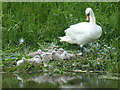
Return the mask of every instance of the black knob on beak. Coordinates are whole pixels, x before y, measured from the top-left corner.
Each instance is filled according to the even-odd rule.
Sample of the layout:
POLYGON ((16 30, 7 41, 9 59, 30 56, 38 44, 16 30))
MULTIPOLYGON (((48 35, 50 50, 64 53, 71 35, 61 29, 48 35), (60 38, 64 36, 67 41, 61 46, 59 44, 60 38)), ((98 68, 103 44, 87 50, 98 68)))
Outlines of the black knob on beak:
POLYGON ((90 13, 86 14, 86 21, 89 22, 90 20, 90 13))

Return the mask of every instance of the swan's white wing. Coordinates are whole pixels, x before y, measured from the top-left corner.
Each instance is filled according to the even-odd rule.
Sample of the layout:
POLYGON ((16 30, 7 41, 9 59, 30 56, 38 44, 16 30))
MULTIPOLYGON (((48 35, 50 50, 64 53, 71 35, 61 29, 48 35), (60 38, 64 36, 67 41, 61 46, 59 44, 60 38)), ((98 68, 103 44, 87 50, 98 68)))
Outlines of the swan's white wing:
POLYGON ((82 33, 86 32, 86 31, 89 27, 89 23, 87 22, 84 22, 76 24, 70 26, 70 30, 71 28, 72 32, 81 34, 80 33, 82 34, 82 33), (86 26, 87 24, 87 28, 86 26))
POLYGON ((83 36, 85 36, 83 35, 88 33, 88 29, 90 29, 91 28, 89 24, 90 23, 84 22, 83 23, 79 23, 74 25, 71 25, 70 28, 66 29, 65 33, 66 31, 66 36, 68 36, 72 39, 75 40, 79 37, 80 38, 83 36))
POLYGON ((99 25, 95 25, 97 26, 98 35, 98 39, 102 34, 102 29, 99 25))
MULTIPOLYGON (((71 25, 70 28, 69 28, 64 32, 66 32, 66 36, 70 38, 71 40, 72 41, 77 44, 83 45, 100 37, 101 33, 101 31, 102 31, 100 26, 86 22, 81 22, 83 23, 74 24, 76 25, 71 25)), ((68 42, 70 43, 69 40, 68 42)))

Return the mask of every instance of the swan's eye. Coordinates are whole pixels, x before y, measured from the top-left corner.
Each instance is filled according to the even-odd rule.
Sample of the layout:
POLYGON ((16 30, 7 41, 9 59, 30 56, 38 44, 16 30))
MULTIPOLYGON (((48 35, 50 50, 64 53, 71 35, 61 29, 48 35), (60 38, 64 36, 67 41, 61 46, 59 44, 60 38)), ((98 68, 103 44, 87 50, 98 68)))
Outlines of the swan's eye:
POLYGON ((90 13, 87 13, 87 16, 90 16, 90 13))

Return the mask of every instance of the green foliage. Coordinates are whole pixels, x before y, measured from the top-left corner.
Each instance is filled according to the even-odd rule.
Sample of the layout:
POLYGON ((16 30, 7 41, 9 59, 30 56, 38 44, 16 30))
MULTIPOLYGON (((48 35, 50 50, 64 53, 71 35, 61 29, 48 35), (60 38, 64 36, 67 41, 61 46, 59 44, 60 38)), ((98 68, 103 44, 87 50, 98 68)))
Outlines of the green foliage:
MULTIPOLYGON (((48 47, 50 43, 54 42, 55 43, 61 47, 67 50, 76 51, 80 48, 75 46, 78 46, 76 45, 71 45, 67 43, 60 43, 58 37, 63 36, 64 36, 64 30, 68 28, 70 25, 85 21, 85 10, 87 7, 91 7, 95 13, 97 24, 101 26, 103 30, 102 36, 94 43, 95 45, 100 44, 98 47, 93 47, 89 46, 87 47, 90 51, 92 53, 87 54, 85 61, 87 61, 85 63, 79 62, 78 69, 82 68, 84 71, 85 69, 92 70, 103 70, 111 72, 119 72, 118 69, 118 55, 119 51, 118 47, 118 42, 120 31, 118 31, 118 3, 108 2, 88 2, 90 3, 82 2, 33 2, 35 3, 27 2, 5 2, 7 3, 2 3, 2 13, 3 11, 2 18, 2 34, 3 38, 2 45, 4 51, 10 50, 16 48, 25 48, 29 50, 35 50, 35 49, 48 47), (24 40, 23 44, 21 44, 21 46, 19 41, 22 37, 24 40), (85 68, 81 67, 83 65, 81 64, 85 64, 85 68)), ((77 65, 77 61, 74 61, 75 65, 77 65)), ((66 62, 69 67, 70 62, 66 62)), ((7 62, 6 58, 3 61, 7 62)), ((12 59, 14 61, 19 59, 12 59)), ((18 49, 20 53, 22 51, 18 49)), ((5 64, 6 67, 9 64, 5 64)), ((73 68, 72 65, 71 68, 73 68)), ((23 56, 22 54, 21 57, 23 56)))

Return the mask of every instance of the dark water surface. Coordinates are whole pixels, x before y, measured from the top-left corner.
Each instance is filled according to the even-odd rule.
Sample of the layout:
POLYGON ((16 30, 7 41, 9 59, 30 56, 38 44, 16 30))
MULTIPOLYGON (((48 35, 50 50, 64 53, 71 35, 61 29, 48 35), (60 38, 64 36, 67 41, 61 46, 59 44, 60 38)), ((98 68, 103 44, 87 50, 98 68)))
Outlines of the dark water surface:
POLYGON ((2 76, 2 88, 118 88, 120 80, 118 77, 112 77, 112 78, 108 76, 102 75, 104 74, 92 73, 67 73, 62 75, 58 74, 54 74, 52 75, 45 73, 44 74, 40 73, 3 73, 2 76))

